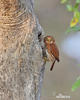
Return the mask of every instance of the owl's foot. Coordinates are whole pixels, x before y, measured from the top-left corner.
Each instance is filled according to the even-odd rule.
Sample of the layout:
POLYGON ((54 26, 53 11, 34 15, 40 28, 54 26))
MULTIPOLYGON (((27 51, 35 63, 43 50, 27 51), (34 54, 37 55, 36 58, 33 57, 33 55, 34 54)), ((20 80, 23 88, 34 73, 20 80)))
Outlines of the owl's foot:
POLYGON ((45 62, 49 61, 50 60, 46 57, 43 57, 43 58, 45 62))

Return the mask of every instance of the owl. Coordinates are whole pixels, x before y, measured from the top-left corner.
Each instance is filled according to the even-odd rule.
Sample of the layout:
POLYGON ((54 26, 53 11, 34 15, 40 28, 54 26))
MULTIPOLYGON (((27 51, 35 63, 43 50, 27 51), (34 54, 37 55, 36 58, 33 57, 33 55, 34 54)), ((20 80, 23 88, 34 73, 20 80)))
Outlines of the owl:
POLYGON ((59 61, 59 51, 56 45, 55 40, 52 36, 47 36, 45 37, 44 38, 44 42, 46 50, 46 54, 49 61, 52 61, 52 64, 50 70, 51 72, 56 61, 60 62, 59 61))

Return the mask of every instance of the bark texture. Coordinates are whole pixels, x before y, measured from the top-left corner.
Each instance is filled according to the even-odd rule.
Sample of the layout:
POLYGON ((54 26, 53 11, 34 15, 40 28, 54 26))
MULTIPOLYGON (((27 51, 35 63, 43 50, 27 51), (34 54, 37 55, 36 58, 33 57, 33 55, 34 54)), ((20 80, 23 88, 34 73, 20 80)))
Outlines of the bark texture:
POLYGON ((43 78, 44 68, 45 62, 44 64, 43 56, 44 52, 43 47, 42 37, 43 31, 39 23, 37 18, 35 16, 33 8, 33 0, 0 0, 0 100, 40 100, 40 91, 43 78))

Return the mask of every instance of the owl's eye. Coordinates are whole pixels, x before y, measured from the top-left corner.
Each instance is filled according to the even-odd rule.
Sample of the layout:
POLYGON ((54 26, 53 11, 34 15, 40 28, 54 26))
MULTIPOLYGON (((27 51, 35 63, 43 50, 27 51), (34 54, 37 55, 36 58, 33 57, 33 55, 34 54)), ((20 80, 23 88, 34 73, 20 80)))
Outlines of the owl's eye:
POLYGON ((49 41, 49 38, 47 38, 47 41, 49 41))
POLYGON ((48 37, 47 40, 50 41, 51 41, 51 38, 48 37))

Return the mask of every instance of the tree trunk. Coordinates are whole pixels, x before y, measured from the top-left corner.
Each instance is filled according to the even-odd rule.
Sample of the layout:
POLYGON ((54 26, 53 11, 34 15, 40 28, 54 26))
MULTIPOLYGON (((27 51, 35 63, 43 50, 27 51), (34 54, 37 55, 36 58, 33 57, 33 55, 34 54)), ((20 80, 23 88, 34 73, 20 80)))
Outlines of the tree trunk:
POLYGON ((0 0, 0 100, 40 100, 40 94, 41 86, 43 78, 44 70, 45 69, 44 66, 45 64, 43 58, 44 49, 44 45, 42 41, 43 39, 43 31, 39 23, 37 18, 35 16, 33 8, 33 1, 31 0, 0 0))

